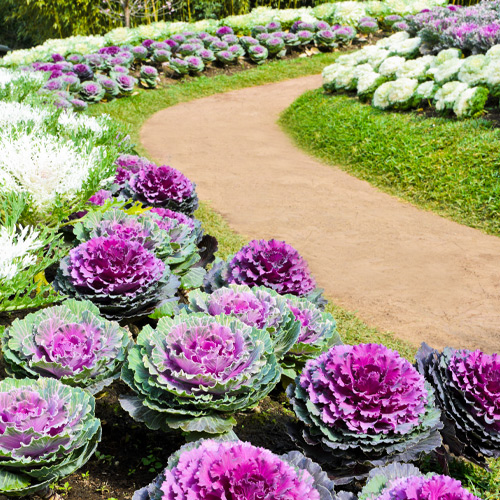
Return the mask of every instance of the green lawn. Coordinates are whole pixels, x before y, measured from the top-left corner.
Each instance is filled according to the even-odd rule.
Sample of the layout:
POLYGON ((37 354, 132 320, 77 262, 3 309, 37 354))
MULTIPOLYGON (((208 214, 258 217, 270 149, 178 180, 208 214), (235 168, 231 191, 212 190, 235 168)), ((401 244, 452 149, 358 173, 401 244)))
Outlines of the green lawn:
MULTIPOLYGON (((323 54, 312 58, 273 62, 230 76, 202 77, 187 79, 178 84, 166 88, 153 91, 141 91, 132 97, 92 106, 88 112, 93 115, 107 113, 126 127, 131 137, 137 144, 137 153, 146 155, 145 150, 138 144, 140 128, 146 119, 158 110, 183 102, 218 93, 319 73, 325 65, 332 63, 337 56, 333 54, 323 54)), ((382 343, 398 351, 408 359, 412 359, 416 350, 413 346, 397 339, 390 333, 380 331, 365 324, 352 313, 330 303, 327 308, 336 318, 340 334, 346 343, 374 342, 382 343)), ((498 500, 500 496, 500 461, 496 461, 490 473, 467 464, 457 464, 453 476, 458 478, 476 494, 487 500, 498 500)), ((224 258, 238 250, 246 241, 242 236, 232 231, 224 220, 206 203, 202 202, 196 215, 203 223, 205 230, 219 240, 219 255, 224 258)), ((370 134, 361 141, 368 143, 375 142, 370 134)), ((295 105, 285 116, 290 116, 298 110, 295 105)), ((351 132, 359 138, 364 133, 360 130, 351 132)), ((383 146, 378 146, 379 154, 386 156, 383 146)), ((406 146, 402 140, 399 145, 402 154, 406 146)), ((312 115, 307 121, 310 128, 314 120, 312 115)), ((315 97, 321 97, 321 92, 311 94, 315 97)), ((391 119, 385 118, 388 127, 391 119)), ((393 150, 394 146, 388 144, 388 149, 393 150)), ((344 155, 346 160, 352 152, 344 155)), ((299 122, 296 128, 303 128, 299 122)), ((411 142, 418 143, 418 137, 411 142)), ((306 100, 302 106, 308 106, 306 100)), ((360 117, 358 123, 364 120, 360 117)))
POLYGON ((401 113, 380 111, 349 96, 327 94, 320 89, 303 95, 282 114, 281 123, 294 139, 298 145, 328 164, 337 165, 358 177, 364 179, 390 193, 396 195, 424 208, 430 209, 459 222, 500 236, 500 160, 499 149, 500 129, 493 128, 492 122, 481 119, 458 120, 445 118, 429 118, 412 113, 401 113))

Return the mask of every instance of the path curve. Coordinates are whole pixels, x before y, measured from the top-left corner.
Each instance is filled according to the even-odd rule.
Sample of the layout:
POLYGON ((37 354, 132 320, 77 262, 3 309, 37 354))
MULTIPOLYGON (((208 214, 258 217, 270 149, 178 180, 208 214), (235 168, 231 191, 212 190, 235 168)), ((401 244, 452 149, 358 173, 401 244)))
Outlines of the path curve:
POLYGON ((324 165, 297 149, 276 123, 279 114, 304 92, 322 85, 319 75, 220 94, 167 108, 153 115, 145 124, 141 132, 142 143, 154 158, 179 169, 195 182, 201 199, 210 201, 212 207, 224 217, 235 231, 251 238, 282 239, 294 246, 306 258, 315 277, 327 296, 337 304, 354 311, 368 324, 392 331, 399 337, 416 345, 425 341, 438 348, 448 345, 492 352, 500 350, 500 238, 493 237, 422 210, 388 195, 338 169, 324 165))

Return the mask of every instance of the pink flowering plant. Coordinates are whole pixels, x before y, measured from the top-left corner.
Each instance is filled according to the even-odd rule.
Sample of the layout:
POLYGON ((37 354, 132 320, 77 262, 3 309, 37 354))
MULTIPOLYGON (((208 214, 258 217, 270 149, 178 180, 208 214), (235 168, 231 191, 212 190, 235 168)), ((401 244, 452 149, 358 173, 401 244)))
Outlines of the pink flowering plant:
POLYGON ((443 440, 453 454, 464 457, 482 467, 486 467, 486 457, 500 457, 500 354, 489 355, 479 351, 457 350, 447 347, 441 353, 424 343, 419 350, 416 357, 418 369, 435 389, 437 402, 442 411, 442 418, 444 425, 443 440))
POLYGON ((22 320, 18 319, 6 330, 2 340, 2 350, 8 373, 20 378, 27 377, 35 378, 39 376, 53 377, 68 385, 83 387, 93 394, 100 391, 118 377, 128 349, 131 343, 127 331, 114 322, 107 321, 99 315, 99 309, 89 301, 78 301, 70 299, 59 305, 29 314, 22 320))
POLYGON ((268 499, 277 500, 337 500, 353 497, 349 495, 338 497, 335 492, 333 483, 318 465, 296 451, 280 456, 274 454, 268 450, 243 441, 219 441, 208 439, 187 444, 169 458, 167 467, 150 485, 134 492, 133 500, 182 500, 213 499, 252 500, 268 499))
POLYGON ((129 352, 127 360, 122 369, 122 378, 136 395, 125 395, 120 398, 121 405, 135 419, 144 423, 151 429, 179 428, 187 432, 202 432, 212 434, 220 434, 230 431, 235 423, 232 413, 253 407, 269 393, 280 380, 281 373, 268 332, 249 326, 234 318, 226 316, 213 316, 197 313, 160 318, 155 329, 147 326, 140 332, 136 344, 129 352))
POLYGON ((358 496, 359 500, 479 500, 479 498, 462 487, 461 482, 446 475, 429 474, 424 475, 415 467, 410 464, 397 463, 374 469, 370 473, 366 485, 358 496))
POLYGON ((301 375, 295 379, 295 384, 288 387, 287 393, 300 423, 298 427, 291 429, 293 438, 306 454, 321 461, 327 461, 334 477, 340 482, 349 482, 355 477, 363 477, 371 467, 398 461, 409 461, 417 459, 422 452, 429 452, 441 445, 439 430, 442 426, 439 411, 435 408, 433 390, 411 364, 396 352, 377 344, 361 344, 355 346, 343 345, 335 346, 315 359, 307 361, 301 375))
POLYGON ((210 294, 195 290, 189 294, 189 309, 194 312, 201 312, 212 316, 225 315, 235 317, 247 325, 268 331, 271 337, 277 359, 281 360, 296 342, 299 336, 300 324, 288 308, 286 300, 271 289, 260 287, 251 288, 245 285, 231 285, 217 290, 210 294))
POLYGON ((24 496, 43 491, 49 491, 50 484, 72 473, 85 464, 93 454, 101 437, 101 424, 99 419, 95 418, 95 400, 88 392, 78 388, 68 386, 55 379, 41 377, 36 380, 6 378, 0 382, 0 491, 7 496, 24 496))

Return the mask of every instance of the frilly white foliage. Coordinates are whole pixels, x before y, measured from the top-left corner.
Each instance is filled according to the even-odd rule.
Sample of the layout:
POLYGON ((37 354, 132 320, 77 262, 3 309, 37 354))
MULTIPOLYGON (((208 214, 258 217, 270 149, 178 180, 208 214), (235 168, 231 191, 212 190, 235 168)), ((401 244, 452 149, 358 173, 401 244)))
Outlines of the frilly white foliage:
POLYGON ((415 78, 421 81, 425 80, 427 71, 433 62, 434 56, 425 56, 414 60, 407 60, 396 70, 396 74, 397 78, 415 78))
POLYGON ((386 82, 377 88, 373 96, 372 105, 377 108, 383 110, 390 108, 389 94, 392 89, 393 82, 391 80, 390 82, 386 82))
POLYGON ((364 98, 369 96, 384 82, 385 78, 381 75, 373 71, 365 72, 358 78, 356 87, 358 96, 364 98))
POLYGON ((413 38, 409 38, 394 46, 390 47, 391 56, 392 55, 402 56, 406 58, 410 58, 415 57, 418 53, 419 48, 422 42, 422 40, 418 37, 413 38))
POLYGON ((374 92, 372 105, 380 109, 386 109, 391 108, 404 109, 410 105, 415 91, 418 85, 418 80, 407 78, 401 78, 396 80, 384 83, 374 92))
POLYGON ((405 41, 410 38, 410 34, 404 31, 400 31, 386 38, 382 38, 381 40, 377 41, 376 46, 380 48, 386 49, 390 51, 396 50, 399 45, 405 41))
POLYGON ((468 57, 465 59, 462 65, 458 74, 458 80, 471 86, 478 85, 486 82, 486 75, 484 69, 487 65, 487 59, 485 55, 479 54, 468 57))
POLYGON ((462 92, 463 92, 468 88, 467 84, 460 82, 456 81, 452 81, 445 84, 436 92, 435 97, 435 106, 438 111, 442 111, 446 109, 451 109, 455 106, 455 102, 462 92))
POLYGON ((98 118, 80 115, 66 111, 58 112, 56 108, 50 107, 34 106, 24 103, 0 101, 0 127, 4 127, 9 125, 32 124, 38 129, 43 129, 47 120, 59 113, 57 120, 61 127, 74 131, 90 131, 94 135, 100 137, 104 132, 108 130, 109 115, 104 115, 98 118))
POLYGON ((432 81, 427 81, 420 84, 417 88, 415 92, 415 96, 417 101, 428 100, 433 99, 438 88, 438 86, 432 81))
POLYGON ((382 75, 388 77, 395 77, 397 72, 402 68, 406 61, 404 57, 396 56, 391 56, 384 60, 380 66, 378 71, 382 75))
POLYGON ((21 271, 35 263, 37 256, 33 253, 46 243, 38 239, 40 232, 29 226, 22 228, 0 226, 0 279, 4 279, 9 280, 13 278, 21 271))
POLYGON ((456 79, 464 62, 464 59, 460 59, 452 58, 454 59, 449 59, 431 68, 427 71, 427 75, 434 79, 438 84, 442 85, 446 83, 456 79))
POLYGON ((49 212, 58 195, 63 199, 69 200, 79 192, 92 171, 99 166, 102 153, 102 147, 92 147, 91 141, 83 141, 78 145, 71 141, 47 134, 40 133, 24 134, 16 134, 13 129, 2 130, 0 137, 0 188, 7 191, 24 192, 28 194, 35 207, 42 212, 49 212))
POLYGON ((0 68, 0 88, 6 87, 6 85, 14 83, 20 80, 33 80, 41 84, 45 81, 45 77, 42 73, 36 72, 32 72, 16 71, 5 68, 0 68))
POLYGON ((488 96, 486 89, 479 87, 475 87, 471 88, 468 88, 462 92, 460 94, 455 101, 453 108, 454 113, 460 118, 472 116, 483 109, 486 100, 488 96))

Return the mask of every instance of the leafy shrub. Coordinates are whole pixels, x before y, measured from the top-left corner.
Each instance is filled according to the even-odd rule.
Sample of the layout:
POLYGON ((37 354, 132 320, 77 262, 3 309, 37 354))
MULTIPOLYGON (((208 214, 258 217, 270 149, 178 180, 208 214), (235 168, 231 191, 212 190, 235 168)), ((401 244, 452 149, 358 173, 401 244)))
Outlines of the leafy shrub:
POLYGON ((417 366, 420 372, 435 389, 437 402, 442 410, 442 419, 444 426, 442 433, 444 443, 448 445, 451 452, 458 456, 462 456, 482 467, 486 467, 485 457, 500 457, 500 415, 498 410, 500 403, 500 358, 498 354, 488 355, 479 351, 457 350, 447 347, 441 354, 424 343, 416 354, 417 366))
POLYGON ((108 321, 100 317, 98 308, 89 301, 66 300, 63 304, 29 314, 22 320, 16 319, 5 332, 2 342, 2 348, 8 372, 19 378, 24 377, 35 378, 40 375, 58 379, 68 385, 82 387, 95 394, 118 377, 130 343, 127 332, 116 323, 108 321))
POLYGON ((72 473, 86 463, 95 450, 101 436, 101 423, 94 415, 95 403, 94 398, 82 389, 69 387, 56 380, 42 377, 36 380, 26 379, 19 380, 8 378, 0 382, 1 419, 0 428, 0 446, 2 458, 0 462, 0 491, 6 495, 23 496, 28 495, 47 487, 53 482, 72 473))
POLYGON ((132 500, 152 500, 156 498, 173 499, 231 498, 233 500, 255 500, 260 499, 285 500, 338 500, 333 483, 319 466, 298 452, 294 451, 282 456, 278 456, 263 448, 255 447, 249 443, 238 441, 219 442, 214 440, 202 440, 183 446, 177 453, 170 457, 167 468, 148 486, 135 492, 132 500))
POLYGON ((335 346, 315 359, 307 362, 301 376, 296 378, 294 386, 289 386, 287 392, 295 412, 301 423, 298 429, 292 429, 292 436, 307 455, 328 464, 337 482, 347 482, 364 476, 372 467, 398 461, 409 461, 417 459, 421 453, 431 451, 442 443, 438 430, 442 427, 439 410, 434 407, 434 397, 432 388, 425 385, 424 379, 411 365, 396 352, 376 344, 362 344, 355 346, 335 346))
POLYGON ((136 396, 123 396, 120 400, 123 407, 135 419, 143 422, 153 430, 169 427, 178 428, 188 432, 204 432, 215 434, 230 431, 235 422, 230 414, 254 406, 272 390, 282 376, 268 332, 251 327, 234 318, 223 316, 213 317, 202 314, 181 314, 172 319, 164 317, 160 319, 155 330, 147 326, 139 333, 136 346, 132 347, 122 371, 122 378, 136 394, 136 396))

